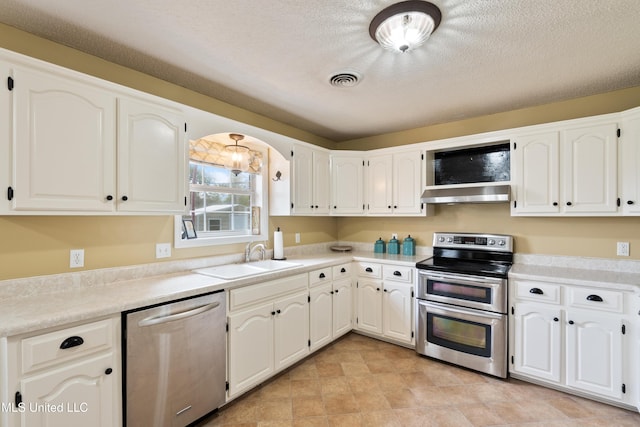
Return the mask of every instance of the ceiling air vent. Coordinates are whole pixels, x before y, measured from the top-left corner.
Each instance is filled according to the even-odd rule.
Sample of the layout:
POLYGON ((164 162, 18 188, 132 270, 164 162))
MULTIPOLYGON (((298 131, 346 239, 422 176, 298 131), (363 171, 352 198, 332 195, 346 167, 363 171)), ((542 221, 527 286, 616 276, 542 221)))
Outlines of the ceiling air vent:
POLYGON ((352 87, 358 84, 360 80, 360 74, 353 72, 342 72, 331 76, 329 80, 331 85, 337 87, 352 87))

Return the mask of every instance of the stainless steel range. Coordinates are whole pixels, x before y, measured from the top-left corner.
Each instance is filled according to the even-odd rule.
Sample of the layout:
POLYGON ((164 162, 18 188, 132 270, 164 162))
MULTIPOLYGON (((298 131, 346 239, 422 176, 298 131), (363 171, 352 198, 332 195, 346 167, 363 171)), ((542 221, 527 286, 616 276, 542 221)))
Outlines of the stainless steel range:
POLYGON ((507 377, 507 328, 508 324, 507 307, 507 275, 513 261, 513 237, 505 235, 466 233, 434 233, 433 256, 416 264, 418 271, 418 289, 416 297, 416 351, 421 354, 502 378, 507 377))

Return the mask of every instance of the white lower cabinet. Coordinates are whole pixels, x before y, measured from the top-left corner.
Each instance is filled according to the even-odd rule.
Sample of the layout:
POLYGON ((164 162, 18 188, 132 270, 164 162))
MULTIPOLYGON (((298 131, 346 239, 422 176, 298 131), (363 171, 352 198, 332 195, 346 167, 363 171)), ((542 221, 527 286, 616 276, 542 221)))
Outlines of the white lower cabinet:
POLYGON ((42 333, 8 338, 9 395, 13 400, 8 407, 3 407, 3 413, 9 415, 9 426, 35 427, 40 426, 99 426, 108 427, 121 425, 121 392, 120 321, 118 316, 114 318, 42 333))
POLYGON ((631 292, 573 286, 545 282, 519 281, 515 280, 511 292, 514 297, 512 302, 511 371, 512 375, 552 384, 557 387, 603 400, 625 404, 635 404, 627 391, 628 384, 634 383, 631 350, 634 343, 626 343, 631 333, 630 309, 625 306, 624 300, 631 299, 631 292))
POLYGON ((309 294, 310 308, 310 350, 314 351, 352 330, 352 282, 350 272, 350 263, 330 268, 310 272, 310 290, 309 294))
POLYGON ((309 352, 309 307, 307 286, 308 274, 305 274, 230 291, 231 308, 228 317, 229 332, 228 337, 229 358, 228 363, 229 397, 234 397, 267 379, 272 375, 306 356, 309 352))
POLYGON ((360 262, 358 266, 357 297, 357 317, 356 328, 361 331, 386 338, 405 344, 410 344, 414 343, 413 318, 413 302, 414 276, 412 267, 405 267, 375 264, 360 262))

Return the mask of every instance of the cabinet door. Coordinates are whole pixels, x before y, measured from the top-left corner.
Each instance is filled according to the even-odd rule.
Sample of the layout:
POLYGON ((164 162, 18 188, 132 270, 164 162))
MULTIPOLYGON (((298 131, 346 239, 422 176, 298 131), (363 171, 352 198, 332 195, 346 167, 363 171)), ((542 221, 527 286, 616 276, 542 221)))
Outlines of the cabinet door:
POLYGON ((332 341, 333 337, 332 313, 333 309, 333 292, 331 283, 326 283, 319 286, 312 288, 310 294, 310 302, 309 306, 310 312, 310 339, 311 343, 310 350, 313 351, 332 341))
POLYGON ((229 327, 228 341, 229 355, 229 395, 232 396, 259 383, 270 376, 274 369, 274 325, 273 304, 270 303, 230 315, 228 319, 229 327))
POLYGON ((520 303, 515 305, 515 315, 514 319, 515 327, 514 366, 513 368, 516 372, 555 382, 560 382, 562 353, 561 348, 561 333, 562 327, 560 309, 537 304, 524 304, 520 303))
POLYGON ((383 317, 383 334, 388 337, 409 343, 412 341, 412 286, 390 281, 385 281, 384 286, 382 311, 383 317))
POLYGON ((602 125, 566 130, 562 132, 563 138, 563 149, 564 159, 563 163, 564 191, 564 210, 568 213, 576 212, 585 213, 615 213, 617 209, 617 125, 613 123, 602 125))
POLYGON ((357 290, 357 328, 361 330, 378 334, 382 334, 382 282, 368 279, 359 278, 357 290))
POLYGON ((118 102, 119 111, 118 132, 118 210, 132 212, 183 213, 186 208, 186 178, 185 121, 180 112, 142 101, 122 97, 118 102))
POLYGON ((278 370, 289 365, 306 356, 309 352, 309 313, 308 294, 306 292, 278 300, 274 303, 275 309, 275 369, 278 370))
POLYGON ((423 212, 422 205, 420 198, 423 188, 423 153, 418 150, 393 154, 393 180, 394 214, 419 214, 423 212))
POLYGON ((333 337, 336 338, 352 330, 352 284, 350 279, 338 281, 333 283, 333 337))
POLYGON ((386 155, 372 156, 367 159, 367 208, 369 214, 391 214, 393 211, 393 187, 392 183, 393 177, 393 165, 392 154, 386 155))
POLYGON ((120 375, 118 367, 114 363, 114 357, 111 353, 102 356, 65 365, 61 368, 47 371, 40 375, 31 376, 21 381, 20 386, 25 410, 21 415, 21 427, 68 426, 95 426, 108 427, 120 425, 119 412, 117 402, 118 395, 114 393, 116 375, 120 375), (108 368, 112 369, 111 374, 106 374, 108 368))
POLYGON ((567 357, 566 362, 567 382, 569 386, 589 392, 618 399, 622 398, 622 319, 618 316, 612 316, 598 315, 591 312, 574 310, 567 312, 567 357))
POLYGON ((315 151, 313 154, 313 197, 314 213, 319 214, 328 214, 330 211, 330 155, 325 152, 315 151))
POLYGON ((314 212, 313 189, 313 149, 300 145, 295 145, 293 151, 292 164, 293 212, 296 214, 310 214, 314 212))
POLYGON ((560 213, 559 184, 559 136, 558 131, 540 134, 523 136, 515 138, 515 151, 514 178, 516 190, 513 212, 517 214, 532 213, 560 213))
POLYGON ((14 73, 13 115, 15 136, 13 141, 14 171, 12 186, 14 193, 12 204, 13 210, 60 211, 89 211, 103 212, 114 210, 114 202, 107 200, 108 196, 115 197, 115 123, 116 101, 113 95, 101 89, 54 74, 16 67, 14 73))
MULTIPOLYGON (((12 184, 11 145, 12 131, 13 133, 12 124, 10 123, 12 100, 11 92, 3 89, 0 93, 0 117, 4 118, 6 125, 0 128, 0 188, 4 194, 12 184)), ((0 75, 7 79, 12 73, 10 65, 6 62, 0 61, 0 75)), ((2 196, 0 204, 0 215, 4 215, 9 211, 10 203, 7 196, 2 196)))
POLYGON ((622 197, 621 201, 623 213, 629 215, 640 215, 640 109, 634 115, 624 119, 622 126, 620 158, 621 171, 622 197))
POLYGON ((331 213, 339 215, 344 214, 362 214, 364 210, 363 175, 363 167, 364 160, 360 157, 346 156, 332 156, 331 164, 332 168, 331 175, 332 185, 331 202, 331 213))

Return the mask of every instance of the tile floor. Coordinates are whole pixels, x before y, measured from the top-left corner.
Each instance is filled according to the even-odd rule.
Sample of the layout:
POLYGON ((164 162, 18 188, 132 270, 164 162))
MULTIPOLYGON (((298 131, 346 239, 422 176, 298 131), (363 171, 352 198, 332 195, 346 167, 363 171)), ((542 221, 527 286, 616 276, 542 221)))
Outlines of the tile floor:
POLYGON ((273 379, 243 396, 200 423, 197 427, 238 426, 426 426, 478 427, 485 426, 569 427, 614 426, 640 426, 640 414, 512 379, 505 381, 441 363, 419 356, 412 350, 351 333, 273 379))

